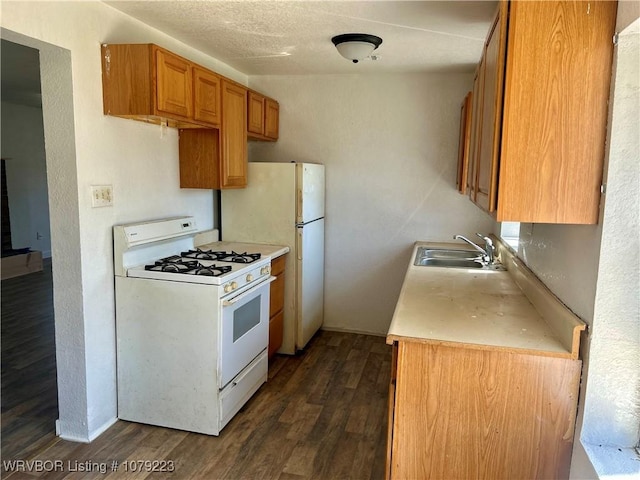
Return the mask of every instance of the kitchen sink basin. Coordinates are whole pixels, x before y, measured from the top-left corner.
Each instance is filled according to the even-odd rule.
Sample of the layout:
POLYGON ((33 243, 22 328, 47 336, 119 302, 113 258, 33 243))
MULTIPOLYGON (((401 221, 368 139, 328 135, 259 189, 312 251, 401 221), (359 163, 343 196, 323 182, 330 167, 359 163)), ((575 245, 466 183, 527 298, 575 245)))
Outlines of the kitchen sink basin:
POLYGON ((424 259, 460 259, 473 260, 480 259, 481 255, 477 252, 469 250, 445 249, 438 249, 418 247, 417 258, 424 259))
POLYGON ((452 258, 424 258, 419 261, 414 265, 423 266, 453 267, 456 268, 477 268, 479 269, 484 267, 484 263, 470 259, 452 258))
POLYGON ((505 270, 504 266, 497 262, 490 264, 485 263, 480 253, 472 250, 452 249, 443 249, 424 247, 419 247, 416 254, 414 265, 418 266, 458 268, 467 269, 494 270, 505 270))

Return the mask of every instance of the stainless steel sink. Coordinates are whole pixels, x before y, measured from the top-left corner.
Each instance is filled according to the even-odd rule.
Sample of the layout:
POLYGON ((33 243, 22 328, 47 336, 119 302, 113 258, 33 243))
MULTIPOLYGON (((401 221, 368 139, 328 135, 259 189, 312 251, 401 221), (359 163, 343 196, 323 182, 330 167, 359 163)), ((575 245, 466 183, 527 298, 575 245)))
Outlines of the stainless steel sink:
POLYGON ((467 259, 451 258, 424 258, 419 261, 414 265, 423 266, 450 267, 457 268, 476 268, 480 269, 484 267, 484 264, 479 261, 471 260, 467 259))
POLYGON ((490 264, 486 263, 482 257, 476 252, 471 250, 451 249, 442 249, 426 247, 419 247, 413 264, 417 266, 438 267, 490 270, 495 271, 505 270, 504 266, 497 262, 490 264))
POLYGON ((417 258, 426 259, 462 259, 473 260, 480 259, 481 255, 477 252, 470 250, 444 249, 439 249, 420 247, 418 247, 417 258))

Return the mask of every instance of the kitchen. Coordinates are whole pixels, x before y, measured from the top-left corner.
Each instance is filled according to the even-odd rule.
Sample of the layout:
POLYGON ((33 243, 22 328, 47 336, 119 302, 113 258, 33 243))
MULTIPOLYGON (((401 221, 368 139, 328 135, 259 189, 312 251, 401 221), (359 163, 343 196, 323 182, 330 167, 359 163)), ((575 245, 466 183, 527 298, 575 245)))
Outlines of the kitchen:
MULTIPOLYGON (((327 165, 327 217, 333 220, 327 226, 326 284, 325 305, 326 328, 384 335, 396 301, 413 241, 449 239, 453 233, 492 232, 496 224, 452 188, 455 177, 459 104, 471 85, 471 66, 462 73, 451 72, 429 73, 293 75, 248 76, 99 2, 40 4, 36 12, 28 3, 3 3, 2 27, 17 34, 13 41, 28 42, 27 36, 52 45, 40 45, 42 62, 70 84, 43 84, 43 98, 50 88, 58 88, 55 99, 69 98, 68 106, 55 104, 55 121, 47 121, 47 103, 43 109, 49 134, 47 145, 60 148, 60 156, 47 159, 54 165, 50 196, 60 202, 51 206, 54 255, 71 266, 78 250, 82 252, 82 262, 55 279, 65 293, 64 306, 56 318, 62 328, 82 333, 81 338, 59 338, 58 348, 73 368, 59 374, 61 431, 70 437, 93 438, 115 415, 115 348, 113 334, 113 308, 112 273, 111 225, 118 223, 187 212, 197 217, 201 227, 211 227, 214 214, 211 192, 178 190, 177 131, 103 116, 100 78, 99 45, 104 42, 154 42, 281 101, 281 137, 276 144, 250 144, 249 157, 275 161, 283 156, 327 165), (84 197, 89 185, 106 183, 114 186, 114 208, 92 210, 84 197), (73 36, 67 34, 70 23, 78 26, 73 36), (91 382, 76 382, 79 372, 91 382), (66 65, 67 71, 55 71, 59 65, 66 65), (59 58, 52 66, 46 59, 59 58), (62 160, 76 157, 76 163, 62 160)), ((531 245, 554 246, 553 265, 541 263, 539 275, 557 282, 550 287, 583 318, 591 319, 597 268, 573 247, 583 241, 588 254, 597 258, 600 239, 596 227, 559 227, 535 225, 531 245), (562 285, 568 277, 577 284, 562 285)), ((636 2, 621 2, 621 10, 630 8, 632 21, 636 2)), ((485 32, 481 32, 477 44, 476 63, 485 32)))

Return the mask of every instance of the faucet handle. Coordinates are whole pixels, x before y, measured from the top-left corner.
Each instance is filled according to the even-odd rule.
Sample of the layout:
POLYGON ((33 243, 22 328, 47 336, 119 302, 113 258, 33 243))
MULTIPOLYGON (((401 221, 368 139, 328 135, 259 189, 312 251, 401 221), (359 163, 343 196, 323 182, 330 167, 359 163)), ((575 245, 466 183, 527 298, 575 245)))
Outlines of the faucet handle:
POLYGON ((480 238, 484 240, 487 245, 493 247, 493 242, 491 238, 487 236, 480 233, 476 233, 476 235, 480 238))

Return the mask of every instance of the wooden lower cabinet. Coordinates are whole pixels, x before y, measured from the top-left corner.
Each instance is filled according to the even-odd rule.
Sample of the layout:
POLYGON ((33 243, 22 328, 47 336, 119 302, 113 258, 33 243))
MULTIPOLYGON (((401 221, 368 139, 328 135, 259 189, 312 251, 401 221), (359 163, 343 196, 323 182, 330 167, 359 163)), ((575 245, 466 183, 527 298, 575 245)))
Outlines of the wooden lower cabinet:
POLYGON ((409 341, 394 342, 390 395, 387 479, 451 479, 455 478, 498 479, 568 478, 575 424, 581 367, 580 360, 522 353, 514 351, 445 346, 409 341))
POLYGON ((286 254, 271 260, 271 274, 277 278, 271 283, 270 290, 270 310, 269 333, 268 356, 270 359, 282 345, 283 337, 284 303, 284 289, 285 279, 284 274, 286 258, 286 254))

